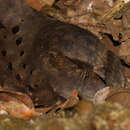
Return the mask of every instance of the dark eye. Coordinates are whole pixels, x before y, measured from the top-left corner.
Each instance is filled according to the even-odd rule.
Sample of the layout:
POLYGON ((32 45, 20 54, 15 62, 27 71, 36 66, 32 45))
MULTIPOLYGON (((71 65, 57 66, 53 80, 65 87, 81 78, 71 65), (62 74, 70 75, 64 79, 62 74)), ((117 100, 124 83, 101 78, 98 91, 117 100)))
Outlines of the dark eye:
POLYGON ((38 103, 39 99, 37 96, 34 100, 35 100, 36 103, 37 101, 38 103))
POLYGON ((14 26, 12 29, 12 33, 15 34, 19 32, 19 26, 14 26))

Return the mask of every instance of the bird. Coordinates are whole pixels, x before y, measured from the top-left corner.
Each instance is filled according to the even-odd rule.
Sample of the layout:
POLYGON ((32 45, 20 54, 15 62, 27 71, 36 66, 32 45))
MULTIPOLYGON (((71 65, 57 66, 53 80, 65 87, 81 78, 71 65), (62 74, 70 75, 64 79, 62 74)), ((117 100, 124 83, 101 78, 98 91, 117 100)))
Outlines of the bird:
POLYGON ((25 93, 30 96, 37 106, 49 106, 53 104, 58 100, 64 101, 69 95, 73 90, 78 90, 80 95, 86 99, 92 100, 93 96, 99 89, 103 88, 107 85, 110 85, 114 87, 125 87, 125 77, 123 73, 123 68, 121 64, 120 59, 105 47, 105 46, 94 34, 87 30, 82 29, 74 25, 62 22, 50 17, 45 14, 41 12, 36 11, 31 8, 22 0, 12 0, 14 1, 5 0, 4 2, 0 0, 0 12, 5 12, 0 14, 0 19, 1 25, 3 25, 0 29, 0 67, 0 84, 3 89, 7 89, 15 91, 19 91, 25 93))

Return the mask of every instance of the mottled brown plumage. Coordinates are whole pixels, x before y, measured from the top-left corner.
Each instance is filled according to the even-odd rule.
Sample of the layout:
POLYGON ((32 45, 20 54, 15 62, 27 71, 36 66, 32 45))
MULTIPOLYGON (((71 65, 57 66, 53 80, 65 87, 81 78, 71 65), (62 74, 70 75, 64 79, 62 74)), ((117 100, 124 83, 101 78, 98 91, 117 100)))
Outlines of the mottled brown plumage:
POLYGON ((61 96, 66 98, 72 90, 76 89, 79 90, 81 96, 91 100, 96 91, 103 87, 107 84, 113 86, 124 87, 124 79, 123 70, 119 58, 115 56, 112 52, 109 52, 96 36, 87 30, 84 30, 78 27, 61 22, 47 16, 43 14, 37 12, 32 9, 25 3, 21 0, 15 0, 11 1, 9 0, 0 1, 0 12, 4 12, 0 16, 1 27, 0 30, 1 33, 0 38, 0 67, 0 83, 3 88, 10 89, 17 91, 21 91, 26 93, 31 96, 34 102, 38 105, 50 105, 54 104, 57 100, 61 100, 61 96))

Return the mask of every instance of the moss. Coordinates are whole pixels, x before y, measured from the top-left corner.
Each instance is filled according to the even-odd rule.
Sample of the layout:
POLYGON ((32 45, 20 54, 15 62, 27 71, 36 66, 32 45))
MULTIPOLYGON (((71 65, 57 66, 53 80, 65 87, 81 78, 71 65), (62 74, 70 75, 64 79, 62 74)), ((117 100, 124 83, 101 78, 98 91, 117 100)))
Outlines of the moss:
POLYGON ((94 107, 92 111, 88 114, 89 113, 83 113, 82 116, 80 112, 80 114, 76 113, 71 117, 64 117, 66 116, 61 117, 57 118, 59 117, 54 116, 54 114, 46 115, 45 114, 40 117, 31 119, 21 119, 13 118, 9 116, 5 115, 6 116, 0 116, 0 130, 43 130, 53 130, 51 129, 60 130, 87 130, 120 130, 118 129, 126 130, 130 130, 130 111, 124 108, 120 105, 118 104, 114 104, 107 103, 99 105, 98 105, 94 107))

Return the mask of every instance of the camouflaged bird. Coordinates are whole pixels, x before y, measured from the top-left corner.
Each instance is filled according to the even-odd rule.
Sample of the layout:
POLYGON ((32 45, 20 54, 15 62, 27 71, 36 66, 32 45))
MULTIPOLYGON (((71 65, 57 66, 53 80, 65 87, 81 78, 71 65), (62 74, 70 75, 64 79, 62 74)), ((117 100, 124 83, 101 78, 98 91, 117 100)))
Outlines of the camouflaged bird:
POLYGON ((84 30, 76 26, 63 23, 38 12, 32 9, 22 0, 15 0, 11 1, 9 0, 0 1, 0 12, 2 12, 0 16, 0 23, 1 21, 0 30, 0 85, 5 89, 9 89, 24 92, 28 94, 33 100, 37 105, 49 105, 53 104, 58 100, 66 97, 75 89, 79 91, 81 96, 87 99, 91 100, 96 92, 107 85, 110 85, 114 87, 125 87, 125 79, 122 66, 118 57, 113 54, 112 52, 107 50, 103 43, 93 34, 87 30, 84 30))

